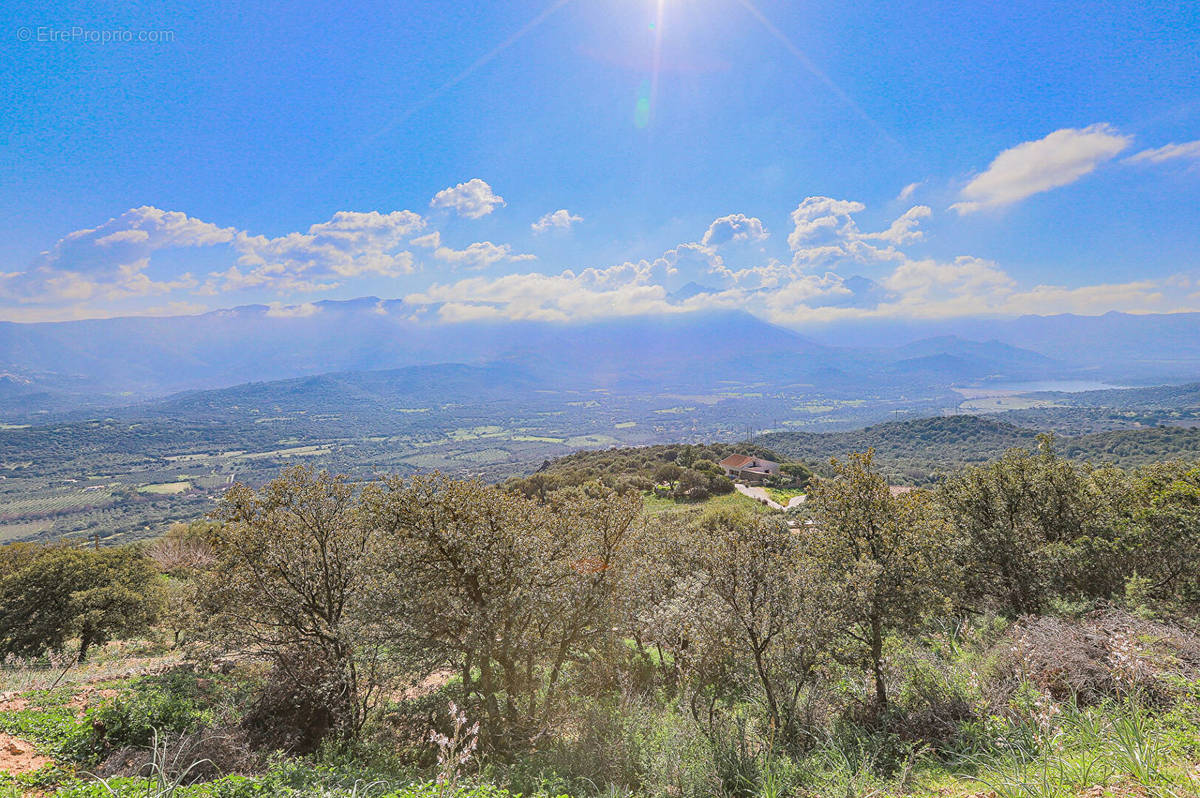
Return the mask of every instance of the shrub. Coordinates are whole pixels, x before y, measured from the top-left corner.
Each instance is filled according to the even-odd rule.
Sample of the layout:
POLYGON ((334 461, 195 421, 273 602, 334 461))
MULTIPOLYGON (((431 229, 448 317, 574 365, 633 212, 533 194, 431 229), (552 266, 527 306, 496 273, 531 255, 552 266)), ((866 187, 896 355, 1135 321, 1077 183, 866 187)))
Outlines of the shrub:
POLYGON ((1012 627, 1008 636, 998 644, 997 663, 1001 671, 1007 671, 1007 695, 1011 695, 1022 680, 1028 680, 1058 701, 1072 700, 1086 707, 1133 692, 1158 705, 1170 704, 1179 694, 1181 684, 1200 678, 1200 637, 1181 628, 1146 620, 1122 610, 1095 611, 1081 620, 1044 617, 1023 619, 1012 627))
POLYGON ((948 747, 956 740, 963 722, 976 717, 966 682, 961 673, 949 663, 924 652, 912 652, 896 665, 902 678, 895 692, 895 700, 885 721, 885 726, 903 741, 924 743, 939 748, 948 747))
POLYGON ((57 546, 22 548, 19 557, 5 556, 0 559, 6 566, 0 570, 0 653, 37 656, 47 651, 61 651, 69 637, 76 636, 80 639, 78 661, 83 662, 92 645, 101 645, 115 635, 136 633, 147 628, 164 605, 164 597, 157 569, 138 549, 125 547, 91 550, 57 546))
POLYGON ((39 709, 26 709, 18 711, 0 713, 0 731, 25 738, 36 742, 41 752, 58 759, 83 761, 90 756, 94 737, 90 722, 77 716, 71 707, 63 705, 39 709))
POLYGON ((185 672, 175 672, 164 675, 139 679, 134 690, 104 702, 87 714, 95 734, 94 745, 96 754, 123 748, 149 748, 157 735, 178 736, 194 733, 213 722, 214 714, 207 701, 201 700, 195 679, 185 672))

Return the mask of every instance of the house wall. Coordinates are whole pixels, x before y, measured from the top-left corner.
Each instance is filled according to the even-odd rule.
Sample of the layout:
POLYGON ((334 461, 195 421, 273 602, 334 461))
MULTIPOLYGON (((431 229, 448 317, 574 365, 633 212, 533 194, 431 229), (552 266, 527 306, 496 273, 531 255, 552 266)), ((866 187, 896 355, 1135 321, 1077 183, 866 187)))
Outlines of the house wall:
MULTIPOLYGON (((765 478, 763 474, 725 466, 721 466, 726 477, 747 482, 759 483, 765 478)), ((763 468, 771 475, 780 475, 780 470, 778 464, 770 466, 757 466, 763 468)))

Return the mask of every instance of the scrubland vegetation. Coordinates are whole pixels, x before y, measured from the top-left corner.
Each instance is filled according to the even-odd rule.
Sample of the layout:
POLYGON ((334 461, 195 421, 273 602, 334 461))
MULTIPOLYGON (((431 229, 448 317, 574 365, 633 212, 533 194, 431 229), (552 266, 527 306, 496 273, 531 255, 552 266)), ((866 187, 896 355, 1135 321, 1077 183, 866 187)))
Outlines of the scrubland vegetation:
MULTIPOLYGON (((356 482, 297 466, 258 491, 235 485, 209 521, 178 526, 150 545, 96 550, 14 543, 0 550, 0 645, 8 656, 1 670, 0 762, 24 762, 4 783, 11 794, 107 795, 572 796, 1180 796, 1200 794, 1200 467, 1183 463, 1095 469, 1061 457, 1049 439, 957 472, 934 489, 894 494, 868 452, 836 463, 808 484, 808 500, 799 512, 750 512, 724 501, 646 512, 637 480, 595 474, 496 487, 434 475, 356 482)), ((690 450, 683 465, 688 470, 720 453, 690 450)), ((621 475, 633 453, 614 454, 621 475)), ((663 449, 638 466, 657 469, 663 449)), ((561 465, 543 473, 583 474, 561 465)))
MULTIPOLYGON (((664 498, 680 502, 699 502, 734 491, 733 482, 725 476, 718 462, 731 454, 745 454, 778 462, 784 459, 773 451, 752 443, 736 444, 693 444, 632 447, 580 452, 544 462, 534 474, 521 478, 511 478, 504 484, 507 490, 544 500, 548 493, 565 488, 574 488, 593 483, 621 492, 641 491, 649 498, 664 498)), ((781 465, 781 475, 767 478, 767 483, 773 489, 804 487, 812 475, 811 470, 802 463, 785 463, 781 465)))

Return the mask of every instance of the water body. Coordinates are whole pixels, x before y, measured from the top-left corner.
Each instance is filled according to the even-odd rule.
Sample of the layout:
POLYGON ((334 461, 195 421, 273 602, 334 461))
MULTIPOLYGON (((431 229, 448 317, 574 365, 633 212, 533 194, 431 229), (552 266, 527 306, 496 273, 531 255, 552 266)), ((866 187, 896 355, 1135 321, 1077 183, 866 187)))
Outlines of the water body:
POLYGON ((987 391, 997 393, 1001 392, 1010 393, 1058 392, 1073 393, 1088 391, 1127 388, 1128 386, 1089 380, 1044 380, 1038 381, 989 384, 985 386, 987 391))

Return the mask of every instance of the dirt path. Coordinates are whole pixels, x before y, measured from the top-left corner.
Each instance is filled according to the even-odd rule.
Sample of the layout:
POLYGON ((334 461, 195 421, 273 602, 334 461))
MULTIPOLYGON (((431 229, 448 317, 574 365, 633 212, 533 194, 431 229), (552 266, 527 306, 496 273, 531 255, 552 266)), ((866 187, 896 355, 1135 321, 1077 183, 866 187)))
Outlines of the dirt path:
POLYGON ((33 772, 51 763, 51 759, 37 753, 32 743, 22 739, 0 732, 0 771, 15 775, 33 772))
POLYGON ((783 510, 798 506, 806 501, 806 495, 802 494, 792 497, 789 501, 786 507, 773 500, 764 488, 747 486, 741 483, 735 483, 735 489, 740 493, 756 501, 765 501, 767 505, 773 509, 783 510))

